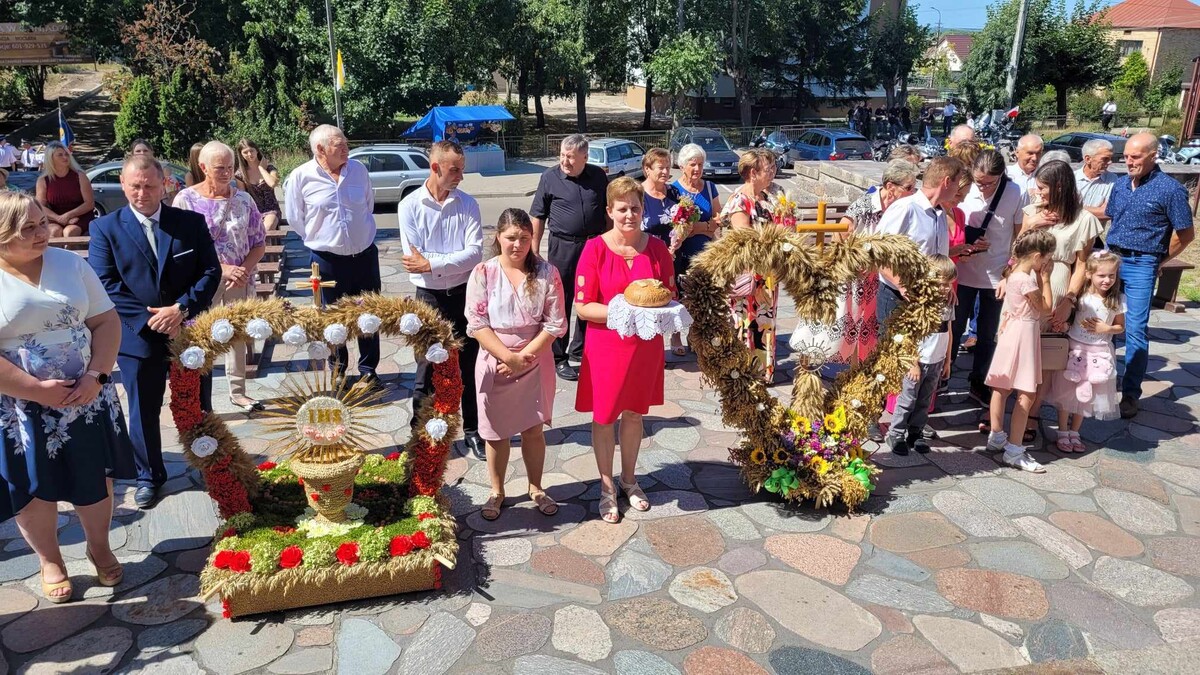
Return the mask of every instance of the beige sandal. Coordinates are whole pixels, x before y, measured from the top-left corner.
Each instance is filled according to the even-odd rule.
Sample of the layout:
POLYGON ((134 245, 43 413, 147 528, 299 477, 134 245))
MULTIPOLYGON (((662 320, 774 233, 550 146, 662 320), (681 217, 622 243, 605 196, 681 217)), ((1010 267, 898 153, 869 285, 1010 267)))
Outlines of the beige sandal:
POLYGON ((628 485, 619 480, 617 481, 621 488, 628 498, 631 507, 638 511, 644 512, 650 510, 650 504, 644 492, 638 484, 635 477, 635 482, 628 485))
POLYGON ((537 509, 544 515, 551 516, 557 513, 558 509, 558 504, 552 499, 542 490, 532 490, 528 493, 529 497, 534 503, 537 509))
POLYGON ((123 580, 123 568, 122 563, 118 562, 111 566, 101 569, 95 562, 89 551, 85 551, 86 558, 93 566, 96 572, 98 581, 102 587, 114 587, 119 585, 123 580))
POLYGON ((493 493, 481 508, 480 513, 484 520, 493 521, 499 518, 502 505, 505 498, 504 494, 493 493))
POLYGON ((59 604, 65 603, 71 600, 73 593, 73 589, 69 577, 63 581, 50 583, 44 580, 44 573, 42 573, 41 588, 44 596, 50 603, 59 604), (60 595, 54 595, 54 592, 62 589, 66 589, 67 593, 60 595))
POLYGON ((620 519, 620 514, 617 501, 617 494, 615 490, 611 492, 606 492, 601 486, 601 497, 599 505, 599 511, 602 519, 606 522, 613 524, 619 523, 620 519))

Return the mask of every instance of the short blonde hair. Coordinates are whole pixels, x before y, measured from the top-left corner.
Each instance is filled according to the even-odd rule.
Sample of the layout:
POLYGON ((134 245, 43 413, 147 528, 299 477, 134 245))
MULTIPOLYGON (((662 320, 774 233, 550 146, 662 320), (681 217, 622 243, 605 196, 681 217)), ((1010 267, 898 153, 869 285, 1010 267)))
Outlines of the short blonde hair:
POLYGON ((750 172, 755 169, 761 168, 764 164, 769 165, 775 163, 775 155, 769 149, 763 148, 752 148, 743 153, 740 158, 738 164, 738 173, 744 181, 749 179, 750 172))
POLYGON ((639 204, 644 200, 644 192, 639 182, 632 178, 627 176, 623 176, 615 179, 608 184, 606 195, 608 208, 612 208, 617 201, 627 197, 634 196, 639 204))
POLYGON ((961 176, 966 170, 965 166, 959 159, 944 156, 935 158, 926 169, 923 178, 923 184, 937 185, 948 177, 951 183, 957 185, 961 176))
POLYGON ((643 157, 641 165, 644 172, 652 168, 654 164, 659 162, 664 163, 669 169, 671 166, 671 159, 670 154, 666 149, 655 147, 647 151, 643 157))
POLYGON ((8 191, 0 191, 0 246, 5 246, 20 238, 20 234, 28 215, 31 206, 37 206, 35 199, 27 194, 8 191))

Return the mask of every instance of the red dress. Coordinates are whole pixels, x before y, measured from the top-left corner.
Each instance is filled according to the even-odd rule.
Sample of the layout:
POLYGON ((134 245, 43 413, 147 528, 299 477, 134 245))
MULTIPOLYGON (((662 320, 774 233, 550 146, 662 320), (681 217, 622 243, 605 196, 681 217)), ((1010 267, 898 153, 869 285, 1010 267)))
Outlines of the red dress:
MULTIPOLYGON (((80 185, 80 175, 73 169, 69 169, 67 175, 61 178, 51 176, 46 178, 46 203, 54 212, 60 215, 79 207, 85 202, 80 185)), ((75 224, 81 229, 83 235, 87 235, 94 212, 90 211, 78 216, 78 220, 75 224)))
MULTIPOLYGON (((602 323, 589 322, 577 390, 576 411, 592 412, 595 423, 612 425, 625 410, 645 415, 651 406, 663 404, 665 358, 663 338, 658 336, 648 341, 635 337, 623 338, 602 323)), ((635 280, 656 278, 674 293, 674 268, 668 246, 657 239, 649 236, 645 249, 633 259, 632 266, 610 249, 602 237, 595 237, 585 244, 577 268, 575 303, 599 302, 606 304, 635 280)))

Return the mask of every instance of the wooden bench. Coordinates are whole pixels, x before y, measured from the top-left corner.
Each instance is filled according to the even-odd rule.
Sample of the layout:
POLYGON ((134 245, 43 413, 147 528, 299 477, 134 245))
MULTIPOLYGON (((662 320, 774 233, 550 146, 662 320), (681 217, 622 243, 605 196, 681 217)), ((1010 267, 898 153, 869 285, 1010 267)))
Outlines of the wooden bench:
POLYGON ((282 260, 284 255, 284 245, 267 245, 262 260, 265 262, 278 262, 282 260))
POLYGON ((70 237, 57 237, 50 240, 49 245, 58 248, 77 251, 81 250, 86 251, 90 242, 90 236, 74 236, 70 237))
POLYGON ((1155 294, 1152 300, 1152 305, 1157 308, 1161 308, 1174 313, 1183 313, 1185 309, 1184 305, 1176 300, 1183 272, 1194 269, 1196 266, 1176 258, 1162 264, 1155 294))
POLYGON ((258 283, 266 283, 277 284, 280 271, 280 262, 260 262, 257 266, 258 283))

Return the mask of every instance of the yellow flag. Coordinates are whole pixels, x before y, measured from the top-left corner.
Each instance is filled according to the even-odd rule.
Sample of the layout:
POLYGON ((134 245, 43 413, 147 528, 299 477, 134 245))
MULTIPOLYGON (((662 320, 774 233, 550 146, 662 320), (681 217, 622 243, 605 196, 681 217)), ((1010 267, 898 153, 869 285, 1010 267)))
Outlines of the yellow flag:
POLYGON ((342 55, 341 55, 340 48, 337 52, 336 75, 336 86, 339 91, 344 88, 345 78, 342 55))

